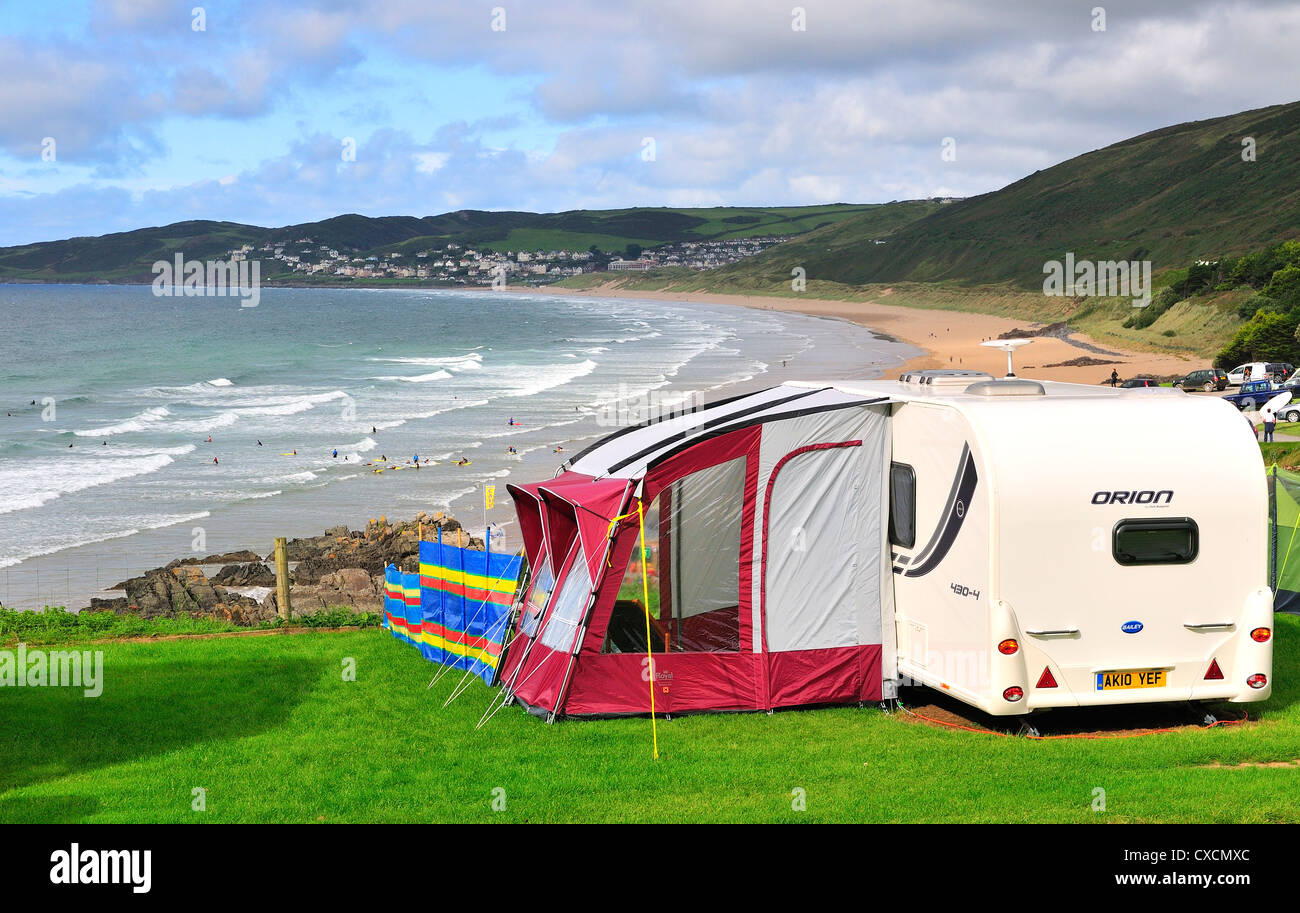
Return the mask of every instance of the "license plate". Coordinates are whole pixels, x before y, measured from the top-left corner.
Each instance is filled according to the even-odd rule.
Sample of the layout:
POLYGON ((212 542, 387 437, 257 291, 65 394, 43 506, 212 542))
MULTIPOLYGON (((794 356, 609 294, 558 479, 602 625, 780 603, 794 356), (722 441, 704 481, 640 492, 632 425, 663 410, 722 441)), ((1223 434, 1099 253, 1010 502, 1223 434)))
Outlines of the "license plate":
POLYGON ((1101 691, 1143 688, 1164 687, 1167 683, 1167 670, 1124 670, 1118 671, 1096 673, 1096 690, 1101 691))

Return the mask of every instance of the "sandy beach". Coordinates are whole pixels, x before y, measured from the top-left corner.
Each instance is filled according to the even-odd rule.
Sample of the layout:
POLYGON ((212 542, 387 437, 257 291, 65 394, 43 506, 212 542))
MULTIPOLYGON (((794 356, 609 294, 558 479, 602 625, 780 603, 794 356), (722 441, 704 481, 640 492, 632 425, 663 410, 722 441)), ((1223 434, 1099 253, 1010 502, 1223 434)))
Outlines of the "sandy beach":
MULTIPOLYGON (((877 300, 859 302, 827 299, 733 295, 727 294, 629 291, 610 283, 584 290, 545 286, 529 290, 591 297, 619 297, 670 301, 736 305, 750 308, 785 311, 852 321, 925 350, 928 354, 908 361, 900 370, 950 367, 986 371, 998 377, 1004 375, 1007 361, 1003 352, 979 344, 1016 329, 1039 329, 1042 324, 977 313, 893 305, 877 300)), ((1115 369, 1123 379, 1143 374, 1159 376, 1184 373, 1209 364, 1191 357, 1129 351, 1097 342, 1083 334, 1071 332, 1063 338, 1040 336, 1016 355, 1017 374, 1024 377, 1089 384, 1101 383, 1115 369), (1064 363, 1087 357, 1108 363, 1103 365, 1071 366, 1064 363)), ((889 288, 879 297, 887 300, 889 288)))

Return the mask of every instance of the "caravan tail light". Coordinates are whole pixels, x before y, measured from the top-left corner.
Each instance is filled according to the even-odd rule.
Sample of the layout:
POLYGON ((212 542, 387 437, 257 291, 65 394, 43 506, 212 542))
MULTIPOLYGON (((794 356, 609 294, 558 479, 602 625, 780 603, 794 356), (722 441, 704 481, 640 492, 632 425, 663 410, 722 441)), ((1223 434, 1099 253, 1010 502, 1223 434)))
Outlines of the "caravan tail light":
POLYGON ((998 646, 999 652, 1005 655, 1013 655, 1019 650, 1019 643, 1014 639, 1005 639, 1000 642, 998 646))
POLYGON ((1009 702, 1019 702, 1023 697, 1023 689, 1015 685, 1004 690, 1003 695, 1004 699, 1009 702))
POLYGON ((1262 673, 1257 673, 1247 678, 1247 684, 1254 689, 1263 689, 1267 684, 1267 676, 1262 673))
POLYGON ((1266 627, 1258 627, 1251 631, 1251 637, 1255 642, 1264 643, 1268 641, 1271 637, 1271 630, 1266 627))

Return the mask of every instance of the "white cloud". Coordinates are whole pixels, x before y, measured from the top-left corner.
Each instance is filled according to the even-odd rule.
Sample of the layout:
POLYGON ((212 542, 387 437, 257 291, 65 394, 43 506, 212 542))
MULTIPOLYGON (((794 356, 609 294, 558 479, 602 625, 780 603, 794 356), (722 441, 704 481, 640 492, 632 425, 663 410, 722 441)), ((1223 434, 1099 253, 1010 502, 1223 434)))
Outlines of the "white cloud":
POLYGON ((34 231, 65 235, 196 217, 285 225, 345 212, 427 214, 458 207, 536 209, 673 204, 782 204, 833 200, 860 201, 987 192, 1058 161, 1160 126, 1288 101, 1300 81, 1300 7, 1278 0, 1142 0, 1108 7, 1106 32, 1091 31, 1091 4, 1007 4, 1001 0, 878 2, 806 0, 807 32, 792 32, 787 0, 666 0, 636 3, 570 0, 507 7, 507 30, 492 31, 489 5, 447 4, 433 12, 422 0, 364 0, 353 8, 272 1, 210 8, 207 34, 189 34, 188 4, 105 2, 95 9, 86 41, 0 38, 0 149, 31 162, 44 135, 58 138, 61 166, 98 165, 98 179, 44 186, 50 193, 23 194, 20 174, 5 175, 1 244, 30 239, 34 231), (271 118, 300 125, 289 150, 283 130, 237 169, 217 164, 210 175, 172 160, 158 137, 178 116, 232 123, 271 118), (346 165, 323 119, 354 108, 352 97, 332 103, 328 112, 302 108, 303 99, 344 77, 374 98, 362 108, 383 114, 364 123, 364 111, 343 116, 357 122, 358 159, 346 165), (473 124, 440 115, 444 98, 471 98, 495 79, 524 86, 517 110, 485 109, 473 124), (114 191, 146 184, 158 162, 155 188, 135 201, 114 191), (404 69, 441 74, 415 86, 393 76, 404 69), (956 162, 940 159, 943 137, 956 139, 956 162), (641 160, 642 138, 655 137, 655 161, 641 160))

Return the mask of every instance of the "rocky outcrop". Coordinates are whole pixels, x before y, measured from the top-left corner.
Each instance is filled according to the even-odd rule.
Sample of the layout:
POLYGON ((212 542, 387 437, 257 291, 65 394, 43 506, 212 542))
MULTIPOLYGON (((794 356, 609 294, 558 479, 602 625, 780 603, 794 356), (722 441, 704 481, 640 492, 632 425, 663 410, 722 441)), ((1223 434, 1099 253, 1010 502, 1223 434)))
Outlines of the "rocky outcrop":
MULTIPOLYGON (((354 567, 327 573, 314 583, 308 584, 293 583, 290 590, 290 603, 294 615, 305 615, 329 609, 347 608, 355 612, 381 612, 383 607, 384 587, 382 575, 376 576, 354 567)), ((276 595, 273 591, 267 598, 267 603, 274 613, 276 606, 276 595)))
POLYGON ((232 621, 237 624, 254 624, 274 617, 274 611, 250 598, 228 591, 224 586, 212 583, 198 567, 178 566, 148 572, 141 577, 126 581, 126 596, 124 600, 114 600, 114 610, 124 614, 137 614, 145 618, 183 615, 232 621))
MULTIPOLYGON (((290 600, 294 616, 347 607, 356 612, 381 612, 383 607, 384 568, 391 563, 408 573, 419 572, 419 537, 457 542, 471 549, 483 549, 482 539, 472 537, 451 517, 421 514, 411 521, 390 523, 385 519, 373 520, 361 531, 338 525, 315 537, 296 538, 285 543, 291 570, 290 600)), ((277 617, 274 589, 261 603, 232 591, 231 587, 276 587, 273 554, 263 557, 249 550, 199 558, 184 558, 121 583, 115 589, 125 590, 126 598, 92 600, 92 608, 151 617, 184 614, 202 618, 224 619, 240 625, 252 625, 277 617), (199 565, 222 564, 221 570, 209 580, 199 565)))
POLYGON ((254 563, 234 564, 226 565, 215 575, 211 579, 213 583, 229 587, 256 587, 275 586, 276 580, 274 570, 259 561, 254 563))
POLYGON ((172 561, 166 566, 171 567, 186 565, 210 565, 236 563, 258 562, 262 559, 257 553, 247 550, 243 550, 220 554, 213 554, 202 558, 188 557, 172 561))

